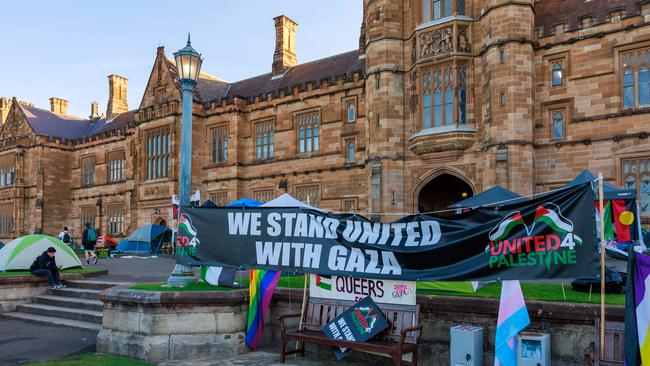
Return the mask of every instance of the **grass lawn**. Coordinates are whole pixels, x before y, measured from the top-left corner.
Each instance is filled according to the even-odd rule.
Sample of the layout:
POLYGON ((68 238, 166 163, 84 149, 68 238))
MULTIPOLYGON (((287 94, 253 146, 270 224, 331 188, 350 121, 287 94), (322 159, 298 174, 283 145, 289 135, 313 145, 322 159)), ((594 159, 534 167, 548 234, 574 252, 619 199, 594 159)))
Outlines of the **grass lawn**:
MULTIPOLYGON (((96 272, 103 271, 103 269, 95 268, 71 268, 67 269, 61 270, 61 274, 69 274, 74 273, 84 275, 96 272)), ((0 276, 30 276, 32 272, 25 270, 12 270, 8 271, 0 271, 0 276)))
MULTIPOLYGON (((564 295, 561 285, 553 284, 530 284, 524 283, 521 285, 525 300, 534 300, 545 301, 600 304, 600 299, 599 288, 597 288, 590 298, 588 293, 584 293, 575 291, 571 288, 570 283, 564 284, 564 295)), ((130 287, 130 289, 162 292, 169 291, 229 291, 233 290, 232 288, 217 286, 213 286, 202 281, 194 282, 185 287, 169 287, 164 283, 139 284, 130 287)), ((447 291, 418 289, 417 293, 422 295, 439 296, 477 297, 484 298, 499 298, 501 290, 501 283, 492 283, 480 289, 475 293, 466 293, 447 291)), ((278 287, 285 288, 302 288, 304 284, 304 278, 301 276, 282 276, 278 283, 278 287)), ((606 304, 615 305, 625 305, 625 295, 621 294, 613 295, 609 294, 605 296, 606 304)), ((249 282, 247 276, 238 280, 245 289, 249 282)))
POLYGON ((94 353, 87 353, 81 355, 50 361, 40 362, 27 364, 27 365, 50 366, 84 366, 88 365, 99 366, 153 366, 153 364, 142 361, 124 357, 118 356, 94 353))

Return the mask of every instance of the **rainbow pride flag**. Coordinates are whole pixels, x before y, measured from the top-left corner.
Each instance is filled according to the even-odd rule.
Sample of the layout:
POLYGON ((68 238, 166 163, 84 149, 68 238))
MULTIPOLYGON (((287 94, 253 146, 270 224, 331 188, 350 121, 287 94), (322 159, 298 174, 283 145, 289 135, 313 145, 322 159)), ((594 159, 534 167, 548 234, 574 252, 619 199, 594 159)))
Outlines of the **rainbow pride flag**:
POLYGON ((250 270, 250 296, 246 337, 246 345, 253 350, 257 348, 260 342, 265 317, 267 313, 273 293, 280 277, 281 271, 254 270, 250 270))

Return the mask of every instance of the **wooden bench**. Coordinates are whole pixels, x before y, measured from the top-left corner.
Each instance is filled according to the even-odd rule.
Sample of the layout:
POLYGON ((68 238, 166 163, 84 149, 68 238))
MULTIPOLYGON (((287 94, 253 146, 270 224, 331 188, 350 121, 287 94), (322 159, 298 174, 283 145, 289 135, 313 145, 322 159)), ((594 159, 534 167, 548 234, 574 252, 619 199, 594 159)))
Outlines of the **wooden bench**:
POLYGON ((385 331, 366 342, 355 342, 333 339, 326 337, 322 330, 325 325, 356 303, 351 301, 317 298, 310 297, 305 312, 302 330, 294 329, 287 329, 285 325, 285 319, 292 318, 300 318, 300 314, 289 314, 278 317, 281 335, 280 350, 280 362, 284 363, 286 355, 298 353, 305 356, 305 343, 315 344, 346 348, 389 355, 396 365, 401 365, 403 355, 412 354, 411 365, 417 366, 417 344, 422 332, 422 326, 419 322, 419 306, 380 304, 379 306, 388 321, 389 325, 385 331), (292 341, 298 341, 300 345, 297 349, 287 351, 286 346, 292 341))

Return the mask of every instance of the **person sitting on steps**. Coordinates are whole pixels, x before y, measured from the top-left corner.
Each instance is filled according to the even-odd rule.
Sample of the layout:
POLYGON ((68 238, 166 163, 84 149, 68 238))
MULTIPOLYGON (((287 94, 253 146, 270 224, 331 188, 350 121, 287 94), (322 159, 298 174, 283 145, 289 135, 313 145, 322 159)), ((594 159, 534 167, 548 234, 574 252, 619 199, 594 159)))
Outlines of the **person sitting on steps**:
POLYGON ((96 243, 97 238, 96 233, 88 221, 85 225, 86 227, 83 232, 82 237, 82 244, 84 248, 86 263, 89 264, 91 259, 93 260, 93 264, 97 264, 98 258, 94 250, 96 243))
POLYGON ((65 285, 61 284, 59 271, 62 266, 57 266, 55 258, 56 249, 54 247, 50 247, 36 258, 30 267, 30 271, 33 275, 40 276, 46 276, 51 289, 65 288, 65 285))

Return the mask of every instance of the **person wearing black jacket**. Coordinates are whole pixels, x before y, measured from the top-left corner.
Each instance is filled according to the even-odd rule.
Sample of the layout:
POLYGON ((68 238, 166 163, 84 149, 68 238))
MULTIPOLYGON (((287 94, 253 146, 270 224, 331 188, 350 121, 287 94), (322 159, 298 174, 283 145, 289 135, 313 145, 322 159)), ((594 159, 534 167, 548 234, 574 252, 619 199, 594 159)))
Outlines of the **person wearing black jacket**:
POLYGON ((40 276, 46 276, 50 287, 54 289, 66 287, 61 284, 59 271, 62 266, 57 266, 55 258, 56 249, 54 247, 50 247, 36 258, 30 267, 30 271, 33 275, 40 276))

